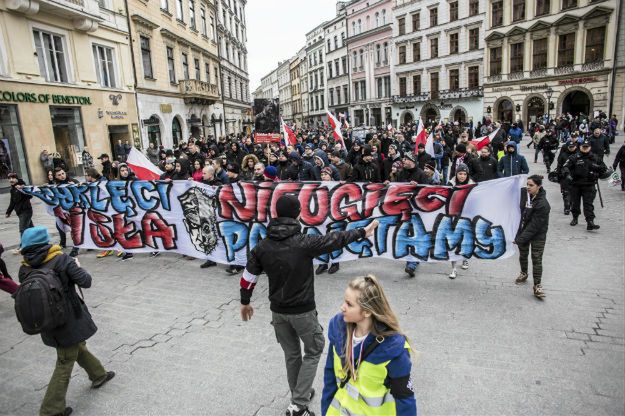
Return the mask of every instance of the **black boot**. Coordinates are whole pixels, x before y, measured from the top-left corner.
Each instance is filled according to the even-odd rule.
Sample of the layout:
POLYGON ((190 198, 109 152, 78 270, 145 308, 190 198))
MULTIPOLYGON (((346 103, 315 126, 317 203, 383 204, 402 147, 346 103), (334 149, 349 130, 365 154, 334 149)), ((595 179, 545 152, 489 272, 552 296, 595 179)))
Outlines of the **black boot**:
POLYGON ((327 264, 320 264, 316 270, 315 274, 318 275, 319 275, 327 271, 328 269, 328 268, 327 264))
POLYGON ((199 267, 204 268, 206 268, 214 266, 216 266, 217 263, 213 261, 208 260, 199 267))
POLYGON ((571 226, 576 226, 578 223, 578 218, 577 216, 573 216, 573 217, 570 223, 571 226))
POLYGON ((333 263, 330 267, 328 271, 329 274, 333 274, 337 272, 339 269, 339 263, 333 263))
POLYGON ((593 230, 597 230, 601 227, 598 225, 594 224, 594 222, 593 220, 589 220, 588 222, 587 220, 587 230, 591 231, 593 230))

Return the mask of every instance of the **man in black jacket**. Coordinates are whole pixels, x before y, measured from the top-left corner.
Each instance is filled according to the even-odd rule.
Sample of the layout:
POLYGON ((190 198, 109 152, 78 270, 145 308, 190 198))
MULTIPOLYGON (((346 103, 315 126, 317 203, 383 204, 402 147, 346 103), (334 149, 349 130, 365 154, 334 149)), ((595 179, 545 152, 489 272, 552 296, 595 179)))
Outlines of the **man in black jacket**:
POLYGON ((495 158, 491 156, 490 152, 490 148, 488 146, 484 146, 480 151, 480 156, 477 160, 477 164, 480 166, 480 170, 474 177, 475 182, 480 182, 495 179, 499 177, 498 172, 498 162, 495 158))
POLYGON ((91 287, 92 278, 86 270, 80 267, 78 260, 63 253, 58 245, 49 245, 49 236, 46 227, 33 227, 26 230, 22 237, 23 264, 19 271, 19 280, 23 284, 31 270, 45 267, 54 270, 61 282, 64 290, 67 315, 65 324, 50 331, 41 333, 42 340, 45 345, 56 349, 57 353, 56 366, 49 383, 39 412, 40 416, 67 416, 72 413, 72 407, 66 407, 65 398, 75 361, 86 371, 92 383, 92 388, 100 388, 116 375, 113 371, 106 371, 100 361, 86 348, 86 340, 95 334, 97 329, 85 304, 76 292, 76 287, 87 288, 91 287))
POLYGON ((373 159, 371 148, 369 145, 364 145, 362 156, 360 159, 353 167, 349 182, 370 182, 377 183, 381 182, 381 178, 379 166, 373 159))
POLYGON ((338 250, 355 241, 372 236, 378 222, 374 220, 367 227, 354 230, 329 233, 323 236, 302 235, 299 219, 301 206, 297 197, 289 194, 280 197, 276 204, 277 218, 271 220, 267 229, 267 238, 260 241, 250 254, 241 281, 241 316, 245 322, 252 317, 254 311, 250 303, 251 296, 259 275, 264 272, 268 275, 270 308, 272 312, 272 321, 277 339, 284 351, 288 381, 291 392, 291 404, 286 411, 288 416, 308 416, 314 414, 307 409, 314 392, 312 387, 318 364, 325 342, 323 330, 318 321, 314 293, 313 258, 338 250), (304 345, 305 356, 302 357, 300 340, 304 345))
POLYGON ((10 194, 10 202, 6 212, 6 218, 9 218, 13 210, 17 214, 19 221, 19 232, 21 236, 26 229, 33 227, 32 218, 33 212, 30 200, 33 196, 25 194, 20 191, 26 183, 15 173, 10 173, 8 176, 11 187, 10 194))
POLYGON ((593 135, 589 136, 588 140, 589 140, 591 146, 591 150, 594 155, 601 161, 603 161, 604 155, 610 155, 609 138, 603 134, 601 128, 595 128, 593 131, 593 135))

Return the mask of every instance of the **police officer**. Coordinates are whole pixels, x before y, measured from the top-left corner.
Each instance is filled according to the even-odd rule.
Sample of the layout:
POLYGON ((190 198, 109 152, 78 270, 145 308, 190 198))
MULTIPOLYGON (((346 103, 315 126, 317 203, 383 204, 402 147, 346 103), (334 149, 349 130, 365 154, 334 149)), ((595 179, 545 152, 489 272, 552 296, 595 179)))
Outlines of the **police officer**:
POLYGON ((584 215, 587 223, 587 230, 596 230, 600 228, 599 225, 594 224, 594 209, 593 202, 597 192, 595 186, 598 178, 607 171, 606 165, 595 155, 591 151, 591 145, 590 140, 586 139, 581 143, 579 152, 569 157, 563 166, 563 173, 565 177, 571 184, 571 210, 573 217, 569 225, 574 226, 578 224, 578 217, 581 213, 580 206, 580 200, 584 201, 583 202, 584 215))
POLYGON ((569 140, 561 147, 557 160, 557 167, 555 173, 557 174, 564 205, 564 215, 570 215, 571 202, 570 193, 571 183, 565 179, 565 175, 563 173, 563 166, 569 158, 577 152, 577 146, 575 141, 569 140))

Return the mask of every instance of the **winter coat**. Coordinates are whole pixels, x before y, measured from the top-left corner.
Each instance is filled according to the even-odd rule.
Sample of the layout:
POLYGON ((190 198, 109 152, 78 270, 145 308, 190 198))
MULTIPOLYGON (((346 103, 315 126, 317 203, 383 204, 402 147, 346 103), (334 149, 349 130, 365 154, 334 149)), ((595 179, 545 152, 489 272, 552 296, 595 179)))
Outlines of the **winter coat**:
POLYGON ((508 132, 509 135, 512 141, 513 140, 516 144, 520 143, 522 139, 523 133, 522 129, 518 127, 514 128, 513 126, 508 132))
POLYGON ((481 182, 498 178, 498 161, 490 155, 489 157, 485 159, 481 157, 477 158, 476 161, 479 165, 481 170, 474 178, 476 182, 481 182))
POLYGON ((597 180, 607 169, 604 163, 595 155, 591 152, 583 153, 581 151, 571 156, 570 156, 563 166, 562 171, 562 175, 565 177, 570 176, 572 180, 572 185, 583 186, 592 186, 597 180))
POLYGON ((392 170, 392 166, 394 162, 399 161, 401 161, 401 156, 397 153, 394 158, 389 157, 385 158, 382 164, 382 179, 385 180, 390 180, 390 175, 392 170))
POLYGON ((66 323, 62 326, 46 332, 41 333, 42 340, 45 345, 56 348, 66 348, 87 340, 96 333, 97 328, 84 302, 78 295, 76 291, 76 286, 83 288, 90 288, 92 281, 90 274, 84 269, 77 265, 75 259, 63 253, 59 245, 42 245, 28 247, 22 251, 24 258, 23 264, 20 268, 18 275, 22 284, 30 268, 38 268, 47 263, 56 272, 60 279, 64 289, 67 317, 66 323))
POLYGON ((420 169, 424 169, 426 164, 431 163, 429 164, 434 164, 433 158, 431 157, 432 156, 425 151, 421 153, 418 153, 416 156, 417 160, 417 164, 420 169))
POLYGON ((348 181, 355 182, 381 182, 380 170, 378 166, 375 162, 366 163, 363 161, 359 161, 361 162, 353 166, 352 173, 348 181))
MULTIPOLYGON (((615 159, 613 163, 613 169, 616 169, 620 164, 620 170, 625 170, 625 142, 620 148, 616 155, 615 159)), ((621 178, 621 180, 624 180, 625 178, 621 178)))
POLYGON ((339 180, 346 181, 350 177, 352 170, 352 166, 347 163, 343 160, 341 159, 338 164, 334 165, 333 165, 337 170, 339 174, 339 180))
POLYGON ((419 184, 429 184, 430 180, 425 174, 426 173, 417 166, 412 169, 408 169, 406 168, 402 169, 398 176, 398 182, 411 182, 413 181, 419 184))
POLYGON ((156 148, 148 148, 146 152, 148 158, 152 164, 157 165, 158 165, 159 157, 159 150, 156 148))
POLYGON ((596 155, 599 159, 603 159, 604 155, 609 155, 610 151, 609 144, 609 138, 602 133, 598 138, 593 135, 589 135, 588 139, 591 145, 591 152, 596 155))
MULTIPOLYGON (((478 163, 477 158, 468 153, 465 153, 463 158, 462 158, 461 162, 468 166, 469 171, 469 175, 473 180, 481 174, 481 165, 478 163)), ((453 158, 450 169, 449 177, 455 177, 456 168, 459 164, 459 155, 453 158)))
POLYGON ((267 237, 257 244, 248 257, 246 268, 241 281, 241 304, 249 304, 254 286, 259 275, 265 271, 268 278, 270 307, 271 311, 284 314, 299 314, 315 310, 316 306, 315 301, 313 259, 340 249, 349 244, 365 237, 365 232, 363 228, 353 230, 332 232, 322 235, 306 235, 301 233, 301 224, 297 219, 281 217, 270 221, 267 230, 267 237))
POLYGON ((545 241, 548 229, 549 221, 550 206, 546 197, 546 192, 543 187, 539 190, 538 194, 530 199, 530 206, 527 206, 528 198, 528 194, 525 187, 521 193, 521 208, 522 218, 520 227, 516 237, 515 242, 520 245, 525 245, 534 241, 545 241))
POLYGON ((26 185, 22 179, 18 179, 17 185, 12 185, 10 191, 10 202, 6 212, 9 216, 14 209, 17 215, 19 215, 23 213, 32 212, 32 207, 30 201, 32 196, 21 192, 16 186, 22 185, 22 186, 26 185))
POLYGON ((529 170, 525 157, 515 152, 512 154, 508 153, 499 160, 498 165, 499 177, 508 177, 521 174, 527 174, 529 170))

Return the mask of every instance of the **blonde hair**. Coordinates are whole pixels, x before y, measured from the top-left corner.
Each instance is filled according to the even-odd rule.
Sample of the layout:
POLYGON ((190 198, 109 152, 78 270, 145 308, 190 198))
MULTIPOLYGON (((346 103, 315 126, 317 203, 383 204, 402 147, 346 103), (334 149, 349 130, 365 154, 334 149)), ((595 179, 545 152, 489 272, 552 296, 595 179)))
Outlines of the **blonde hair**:
MULTIPOLYGON (((373 275, 370 274, 363 277, 359 277, 354 279, 349 282, 348 287, 353 290, 359 293, 357 302, 364 311, 371 313, 372 323, 371 334, 378 339, 393 335, 399 334, 404 336, 408 342, 407 338, 400 328, 398 318, 391 308, 385 293, 378 279, 373 275)), ((350 372, 353 378, 355 368, 352 367, 353 358, 352 337, 356 327, 355 323, 346 323, 345 357, 344 372, 350 372)))

